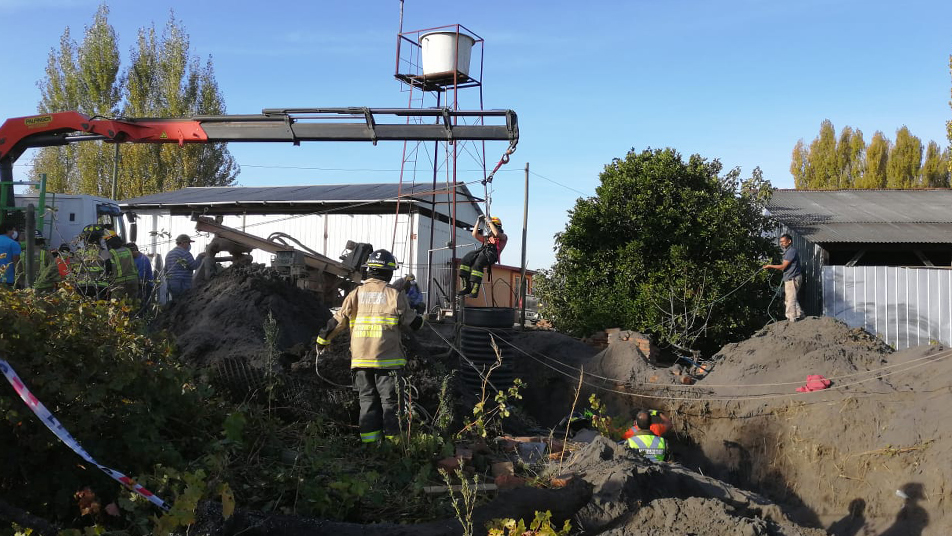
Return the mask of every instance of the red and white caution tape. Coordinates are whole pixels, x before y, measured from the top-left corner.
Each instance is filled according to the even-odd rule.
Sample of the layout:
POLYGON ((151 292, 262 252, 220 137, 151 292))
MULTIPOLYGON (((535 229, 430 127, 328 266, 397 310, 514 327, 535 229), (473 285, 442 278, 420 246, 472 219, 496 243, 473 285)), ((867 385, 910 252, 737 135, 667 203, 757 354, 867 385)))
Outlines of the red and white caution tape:
POLYGON ((162 500, 151 492, 122 473, 100 464, 90 456, 43 404, 30 392, 6 360, 0 359, 0 370, 23 401, 50 430, 66 445, 88 462, 96 466, 112 478, 143 497, 163 510, 168 511, 170 507, 162 500))

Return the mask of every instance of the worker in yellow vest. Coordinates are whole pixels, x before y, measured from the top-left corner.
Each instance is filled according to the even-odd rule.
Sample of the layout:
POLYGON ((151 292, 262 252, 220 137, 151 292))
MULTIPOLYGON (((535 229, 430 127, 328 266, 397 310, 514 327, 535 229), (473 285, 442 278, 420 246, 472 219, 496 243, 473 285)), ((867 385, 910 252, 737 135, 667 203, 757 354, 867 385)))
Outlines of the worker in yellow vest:
POLYGON ((113 230, 106 230, 104 236, 109 252, 110 259, 106 267, 110 291, 110 298, 119 300, 126 299, 137 302, 139 291, 138 271, 135 265, 132 253, 124 244, 121 238, 113 230))

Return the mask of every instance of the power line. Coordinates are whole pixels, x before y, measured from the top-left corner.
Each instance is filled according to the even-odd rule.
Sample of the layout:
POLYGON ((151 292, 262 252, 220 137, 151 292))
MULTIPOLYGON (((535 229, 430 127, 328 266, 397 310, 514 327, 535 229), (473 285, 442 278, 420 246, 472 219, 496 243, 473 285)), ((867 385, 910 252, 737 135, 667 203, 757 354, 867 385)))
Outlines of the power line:
POLYGON ((530 174, 557 185, 580 194, 584 196, 589 196, 590 194, 581 191, 561 183, 530 170, 529 172, 530 174))

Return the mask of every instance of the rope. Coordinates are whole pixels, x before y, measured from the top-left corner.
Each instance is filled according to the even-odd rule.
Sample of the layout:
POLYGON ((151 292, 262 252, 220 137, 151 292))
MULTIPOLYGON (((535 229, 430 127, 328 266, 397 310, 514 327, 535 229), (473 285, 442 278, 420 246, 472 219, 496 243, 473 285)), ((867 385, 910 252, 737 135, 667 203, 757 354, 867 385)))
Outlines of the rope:
MULTIPOLYGON (((804 381, 748 384, 707 384, 683 385, 679 384, 669 385, 662 385, 653 383, 635 382, 623 379, 607 377, 585 371, 584 376, 618 384, 623 384, 627 387, 650 387, 658 389, 708 389, 713 387, 732 388, 767 387, 798 385, 802 385, 804 381)), ((921 361, 934 360, 952 356, 952 349, 925 356, 903 363, 889 365, 866 371, 860 371, 853 373, 830 377, 826 379, 838 381, 867 374, 877 375, 891 369, 907 366, 921 361)), ((544 358, 574 372, 583 372, 581 369, 540 353, 537 354, 544 358)), ((552 366, 542 362, 534 355, 516 346, 508 340, 500 339, 505 343, 521 353, 552 368, 552 366)), ((467 326, 471 329, 488 330, 485 328, 467 326)), ((569 373, 555 369, 561 373, 567 375, 569 373)))
MULTIPOLYGON (((693 401, 731 401, 760 400, 789 397, 795 397, 808 394, 840 390, 874 380, 900 372, 906 372, 930 363, 931 361, 917 364, 903 369, 884 373, 880 376, 876 376, 850 383, 840 384, 818 391, 783 393, 770 393, 758 395, 747 395, 712 397, 681 397, 661 395, 648 395, 613 389, 582 380, 584 384, 602 391, 639 398, 662 400, 693 401)), ((559 370, 527 353, 528 357, 564 376, 575 379, 575 376, 559 370)), ((934 359, 952 356, 952 349, 941 353, 928 356, 934 359)), ((669 387, 650 383, 653 387, 663 389, 669 387)), ((584 371, 579 376, 585 376, 584 371)), ((869 394, 879 394, 877 393, 865 393, 869 394)))

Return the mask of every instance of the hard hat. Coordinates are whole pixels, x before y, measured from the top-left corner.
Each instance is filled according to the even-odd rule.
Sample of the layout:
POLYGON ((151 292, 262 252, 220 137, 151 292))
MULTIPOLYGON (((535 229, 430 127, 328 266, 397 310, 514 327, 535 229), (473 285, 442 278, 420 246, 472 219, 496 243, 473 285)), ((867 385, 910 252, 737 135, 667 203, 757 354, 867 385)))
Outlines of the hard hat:
POLYGON ((491 217, 490 219, 494 225, 498 226, 502 226, 500 218, 493 216, 495 217, 491 217))
POLYGON ((106 241, 111 239, 119 236, 114 231, 110 229, 106 229, 103 233, 103 237, 106 241))
POLYGON ((406 276, 407 281, 413 281, 415 280, 415 276, 412 274, 410 274, 406 276))
POLYGON ((397 268, 396 258, 387 250, 383 249, 379 249, 371 253, 364 265, 364 267, 371 269, 394 270, 397 268))

